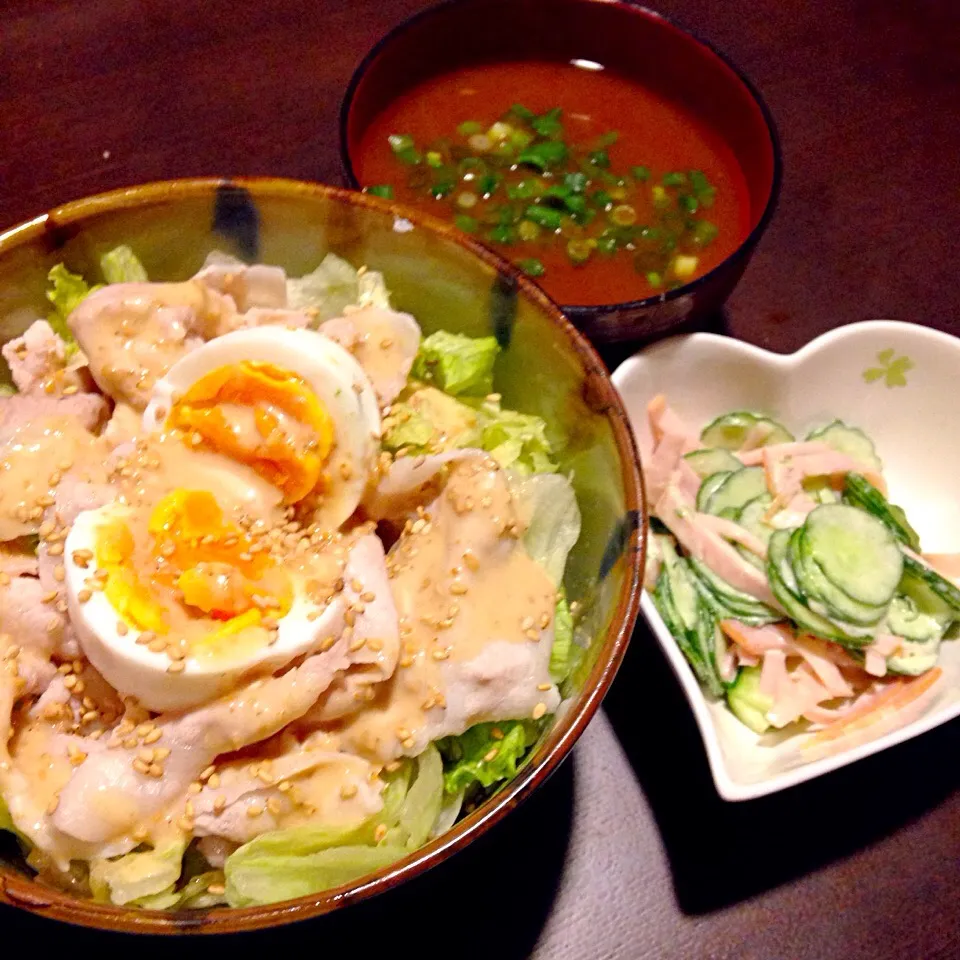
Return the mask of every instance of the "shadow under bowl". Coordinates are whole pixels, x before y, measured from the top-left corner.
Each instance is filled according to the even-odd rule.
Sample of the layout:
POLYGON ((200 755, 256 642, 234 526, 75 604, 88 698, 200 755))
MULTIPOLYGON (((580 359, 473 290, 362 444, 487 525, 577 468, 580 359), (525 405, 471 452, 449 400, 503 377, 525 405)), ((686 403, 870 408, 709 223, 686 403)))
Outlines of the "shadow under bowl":
MULTIPOLYGON (((353 161, 364 133, 390 103, 423 83, 466 66, 515 61, 593 61, 682 108, 730 148, 747 184, 749 209, 747 234, 735 251, 706 274, 675 289, 639 300, 599 305, 562 304, 566 316, 593 341, 601 343, 647 339, 714 314, 733 291, 774 212, 780 188, 782 163, 777 134, 770 112, 750 81, 727 59, 707 43, 657 12, 617 0, 456 0, 448 0, 406 20, 380 40, 355 71, 342 103, 340 120, 341 158, 346 180, 354 188, 361 187, 353 161)), ((511 94, 522 101, 522 89, 511 94)))
POLYGON ((155 912, 94 902, 40 883, 26 867, 9 835, 0 835, 0 902, 75 924, 113 930, 152 933, 220 933, 259 929, 323 914, 387 890, 444 860, 503 818, 551 774, 586 727, 614 677, 628 643, 638 610, 646 517, 637 454, 623 407, 597 354, 535 285, 485 248, 438 221, 412 215, 376 198, 315 184, 256 178, 169 181, 128 188, 70 203, 0 234, 0 343, 13 338, 49 309, 44 295, 48 270, 60 261, 92 282, 101 280, 99 257, 118 244, 130 245, 155 281, 176 281, 194 275, 212 249, 280 266, 296 276, 312 270, 329 251, 383 273, 396 308, 414 314, 426 334, 441 328, 471 336, 496 335, 501 346, 493 385, 507 406, 544 417, 556 439, 561 470, 571 475, 583 516, 582 533, 566 567, 565 588, 583 609, 577 630, 586 650, 570 682, 569 697, 515 779, 442 835, 396 863, 340 888, 269 906, 174 913, 155 912))

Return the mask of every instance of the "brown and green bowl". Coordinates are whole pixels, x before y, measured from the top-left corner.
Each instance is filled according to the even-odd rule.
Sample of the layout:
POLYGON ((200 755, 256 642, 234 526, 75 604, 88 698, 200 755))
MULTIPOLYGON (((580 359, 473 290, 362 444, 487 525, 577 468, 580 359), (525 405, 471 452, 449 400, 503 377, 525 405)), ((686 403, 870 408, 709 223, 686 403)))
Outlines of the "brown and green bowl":
POLYGON ((583 516, 583 531, 569 561, 565 583, 570 598, 580 602, 579 633, 590 645, 571 682, 570 699, 515 780, 442 835, 397 863, 346 886, 285 903, 262 907, 172 913, 152 912, 98 903, 50 888, 36 881, 11 845, 0 844, 0 901, 38 914, 91 927, 153 933, 224 932, 261 928, 319 915, 386 890, 422 872, 465 846, 511 811, 553 772, 586 727, 615 675, 626 648, 638 610, 646 516, 637 456, 624 409, 597 354, 545 295, 507 263, 440 222, 409 215, 387 201, 318 185, 273 179, 232 180, 203 179, 165 182, 125 189, 71 203, 0 234, 0 343, 20 333, 35 318, 46 315, 45 284, 48 269, 63 260, 71 270, 97 278, 99 255, 120 243, 130 244, 156 281, 190 277, 212 248, 283 266, 294 275, 312 270, 328 251, 383 272, 396 306, 415 315, 426 333, 442 328, 474 336, 494 334, 502 346, 494 383, 505 405, 545 417, 555 437, 563 470, 571 473, 583 516))

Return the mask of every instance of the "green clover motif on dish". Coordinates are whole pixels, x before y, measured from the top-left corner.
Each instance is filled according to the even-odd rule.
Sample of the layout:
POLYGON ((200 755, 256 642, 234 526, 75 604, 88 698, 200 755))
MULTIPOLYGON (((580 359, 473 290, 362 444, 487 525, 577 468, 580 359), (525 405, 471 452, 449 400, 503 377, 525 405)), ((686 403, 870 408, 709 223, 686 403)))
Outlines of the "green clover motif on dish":
POLYGON ((897 356, 894 348, 888 348, 877 353, 876 358, 878 365, 865 369, 862 374, 864 381, 869 384, 882 379, 888 388, 907 386, 907 373, 914 368, 915 364, 908 356, 904 355, 897 356))

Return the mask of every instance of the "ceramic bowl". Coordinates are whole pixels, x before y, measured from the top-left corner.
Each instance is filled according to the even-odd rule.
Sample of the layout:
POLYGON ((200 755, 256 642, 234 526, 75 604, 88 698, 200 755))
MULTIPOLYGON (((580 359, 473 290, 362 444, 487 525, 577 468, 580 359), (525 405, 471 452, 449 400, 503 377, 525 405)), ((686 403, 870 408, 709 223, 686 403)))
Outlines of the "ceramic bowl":
POLYGON ((563 309, 572 322, 595 342, 637 341, 706 317, 721 307, 739 280, 774 211, 781 181, 781 157, 773 119, 758 92, 737 68, 709 44, 662 15, 638 5, 614 0, 552 0, 548 9, 541 0, 450 0, 402 22, 376 45, 354 73, 341 107, 341 158, 348 184, 359 187, 351 156, 372 119, 397 96, 429 78, 469 64, 512 60, 595 61, 685 107, 731 148, 744 173, 750 194, 749 229, 745 240, 725 261, 703 276, 672 291, 634 301, 594 306, 563 304, 563 309))
MULTIPOLYGON (((960 500, 956 495, 960 450, 953 441, 956 386, 960 371, 960 340, 943 333, 904 323, 878 320, 845 326, 819 337, 793 355, 779 355, 724 337, 704 333, 668 339, 630 358, 616 370, 613 380, 624 399, 642 451, 651 443, 645 410, 649 399, 662 392, 685 421, 698 429, 718 415, 738 408, 766 411, 798 435, 837 418, 860 427, 875 441, 893 502, 901 504, 920 535, 925 552, 960 552, 960 500)), ((818 776, 913 737, 960 715, 960 641, 944 641, 939 662, 945 674, 915 712, 894 717, 895 728, 874 725, 857 738, 841 739, 831 754, 815 753, 801 736, 756 736, 720 703, 708 701, 647 593, 643 593, 642 610, 680 682, 699 725, 717 790, 727 800, 744 800, 772 793, 818 776)))
POLYGON ((131 245, 154 280, 178 280, 193 275, 211 249, 226 250, 247 259, 277 264, 298 275, 313 269, 328 251, 383 272, 397 308, 415 314, 426 334, 440 327, 474 336, 494 334, 503 347, 494 382, 506 405, 544 416, 558 440, 562 469, 571 473, 583 514, 583 532, 567 567, 566 590, 583 605, 578 634, 588 649, 557 718, 515 780, 446 833, 399 862, 346 887, 269 907, 168 914, 116 907, 78 898, 36 883, 11 844, 0 841, 0 901, 45 915, 89 926, 145 932, 225 932, 264 927, 320 914, 391 888, 459 850, 507 814, 555 769, 587 724, 615 674, 631 633, 638 608, 644 514, 636 452, 623 408, 597 355, 548 299, 513 268, 444 225, 403 215, 381 200, 317 185, 270 179, 225 181, 206 179, 151 184, 77 201, 0 234, 0 342, 20 333, 34 318, 46 315, 45 278, 50 267, 63 260, 71 270, 96 278, 100 254, 122 242, 131 245))

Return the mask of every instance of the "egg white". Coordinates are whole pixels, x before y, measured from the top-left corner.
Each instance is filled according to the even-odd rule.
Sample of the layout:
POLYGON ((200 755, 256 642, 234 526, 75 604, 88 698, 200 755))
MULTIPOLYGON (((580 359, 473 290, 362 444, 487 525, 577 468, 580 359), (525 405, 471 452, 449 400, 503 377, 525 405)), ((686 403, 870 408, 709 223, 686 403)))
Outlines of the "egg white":
MULTIPOLYGON (((131 624, 123 636, 117 628, 122 619, 103 592, 93 591, 88 601, 80 603, 79 596, 95 568, 92 563, 84 569, 72 558, 76 550, 96 551, 96 529, 107 520, 131 516, 130 507, 116 503, 78 514, 66 541, 64 560, 69 617, 86 657, 111 685, 122 694, 135 696, 145 708, 155 712, 176 711, 198 706, 234 688, 243 677, 273 672, 296 658, 316 651, 327 636, 340 636, 344 627, 344 604, 341 598, 334 598, 313 621, 308 616, 318 608, 304 595, 303 584, 294 579, 294 600, 288 613, 278 620, 277 642, 232 657, 202 658, 186 657, 182 673, 167 672, 172 660, 164 653, 155 653, 136 642, 141 632, 131 624)), ((211 621, 211 632, 221 625, 211 621)))
POLYGON ((144 426, 151 431, 161 430, 172 406, 197 380, 221 367, 247 361, 265 362, 298 375, 307 383, 331 418, 334 429, 334 447, 325 467, 331 481, 313 520, 325 529, 334 530, 350 517, 360 502, 371 479, 381 431, 380 415, 375 392, 364 370, 349 352, 330 339, 317 332, 267 326, 253 329, 235 331, 210 341, 183 357, 157 382, 144 415, 144 426))

